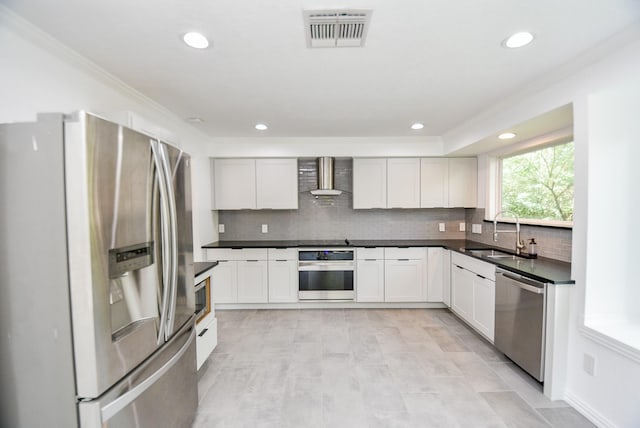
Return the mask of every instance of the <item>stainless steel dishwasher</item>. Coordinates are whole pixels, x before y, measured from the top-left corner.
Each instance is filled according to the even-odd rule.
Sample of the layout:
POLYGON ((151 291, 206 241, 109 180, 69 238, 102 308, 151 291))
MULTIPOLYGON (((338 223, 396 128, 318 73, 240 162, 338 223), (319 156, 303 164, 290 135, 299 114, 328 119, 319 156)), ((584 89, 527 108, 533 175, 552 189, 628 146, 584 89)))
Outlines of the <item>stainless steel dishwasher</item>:
POLYGON ((545 297, 546 284, 497 268, 496 273, 495 331, 494 343, 497 348, 518 365, 539 381, 543 381, 544 369, 546 301, 545 297))

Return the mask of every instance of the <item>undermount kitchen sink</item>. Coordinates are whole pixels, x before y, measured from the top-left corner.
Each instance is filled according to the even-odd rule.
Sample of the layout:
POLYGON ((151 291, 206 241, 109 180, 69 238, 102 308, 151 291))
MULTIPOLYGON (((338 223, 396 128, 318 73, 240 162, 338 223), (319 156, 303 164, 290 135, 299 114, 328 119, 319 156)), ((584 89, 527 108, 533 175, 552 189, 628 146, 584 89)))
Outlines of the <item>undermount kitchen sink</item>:
POLYGON ((492 249, 466 249, 466 252, 474 256, 483 258, 496 259, 511 259, 515 260, 518 259, 522 259, 523 257, 512 254, 498 250, 492 249))

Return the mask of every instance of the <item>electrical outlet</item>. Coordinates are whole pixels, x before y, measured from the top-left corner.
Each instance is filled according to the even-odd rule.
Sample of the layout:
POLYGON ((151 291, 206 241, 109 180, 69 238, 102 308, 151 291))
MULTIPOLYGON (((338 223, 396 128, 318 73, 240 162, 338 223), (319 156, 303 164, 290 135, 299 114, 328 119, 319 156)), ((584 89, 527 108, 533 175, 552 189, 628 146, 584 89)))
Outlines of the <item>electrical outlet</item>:
POLYGON ((439 223, 439 231, 441 232, 445 232, 445 223, 439 223))
POLYGON ((480 224, 472 224, 472 233, 477 234, 482 234, 482 225, 480 224))
POLYGON ((459 224, 459 231, 462 232, 466 231, 466 224, 462 222, 460 223, 459 224))
POLYGON ((268 233, 268 224, 262 224, 261 229, 262 233, 268 233))
POLYGON ((591 355, 585 353, 583 356, 583 368, 586 373, 592 376, 595 376, 595 357, 591 355))
POLYGON ((218 232, 221 233, 225 233, 225 225, 223 224, 219 224, 218 227, 218 232))

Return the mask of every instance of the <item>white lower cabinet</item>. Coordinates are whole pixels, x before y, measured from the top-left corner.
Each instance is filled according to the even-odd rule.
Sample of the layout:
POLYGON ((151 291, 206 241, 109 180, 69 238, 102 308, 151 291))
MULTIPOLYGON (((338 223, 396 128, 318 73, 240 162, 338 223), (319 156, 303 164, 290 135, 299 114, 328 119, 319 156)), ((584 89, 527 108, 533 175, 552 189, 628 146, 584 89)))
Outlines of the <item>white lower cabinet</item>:
POLYGON ((196 325, 196 351, 197 369, 200 369, 205 360, 209 357, 211 353, 217 345, 217 318, 213 317, 208 317, 196 325))
POLYGON ((237 261, 237 283, 238 303, 266 303, 268 300, 268 293, 267 260, 247 260, 247 261, 237 261))
POLYGON ((216 303, 237 303, 238 299, 237 290, 237 261, 227 260, 220 260, 218 266, 213 270, 212 277, 212 300, 216 303))
POLYGON ((267 249, 210 249, 206 251, 208 261, 219 261, 219 265, 213 272, 212 278, 214 282, 212 292, 215 304, 224 303, 268 303, 267 249))
POLYGON ((492 341, 494 340, 495 308, 495 282, 483 277, 476 275, 473 282, 473 325, 492 341))
POLYGON ((268 300, 272 303, 285 303, 298 301, 298 266, 296 261, 288 260, 270 260, 268 263, 268 283, 269 293, 268 300))
POLYGON ((448 294, 446 288, 448 285, 445 281, 445 252, 444 248, 438 247, 431 247, 427 249, 427 302, 445 302, 445 295, 448 294))
POLYGON ((384 302, 385 298, 385 278, 384 274, 385 260, 367 259, 357 261, 356 269, 356 298, 358 302, 384 302))
POLYGON ((452 289, 451 308, 455 313, 493 342, 494 338, 495 312, 495 266, 457 253, 452 253, 451 260, 451 285, 452 289))
POLYGON ((385 302, 427 302, 427 248, 385 248, 385 302))
POLYGON ((460 316, 468 322, 472 322, 473 304, 473 282, 475 274, 455 264, 452 264, 451 271, 451 283, 452 287, 451 304, 451 308, 460 316))

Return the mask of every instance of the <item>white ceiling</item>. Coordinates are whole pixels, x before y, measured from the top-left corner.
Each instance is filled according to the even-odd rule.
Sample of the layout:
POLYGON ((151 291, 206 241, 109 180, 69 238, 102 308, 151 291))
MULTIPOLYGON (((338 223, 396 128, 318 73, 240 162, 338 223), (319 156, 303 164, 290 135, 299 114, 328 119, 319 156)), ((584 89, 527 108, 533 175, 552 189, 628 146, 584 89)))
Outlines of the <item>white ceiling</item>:
POLYGON ((74 0, 41 1, 33 0, 0 0, 21 16, 182 118, 201 117, 205 123, 194 125, 212 137, 255 137, 412 136, 441 135, 496 102, 557 68, 640 19, 640 3, 636 0, 358 0, 344 1, 296 0, 120 0, 98 1, 74 0), (310 49, 306 47, 302 9, 325 9, 329 8, 373 9, 373 16, 364 48, 310 49), (503 48, 500 43, 511 34, 525 29, 537 35, 532 44, 516 51, 503 48), (200 52, 184 45, 180 35, 196 29, 208 36, 213 45, 200 52), (268 123, 269 130, 261 133, 253 128, 256 122, 268 123), (425 123, 425 129, 413 132, 409 126, 416 121, 425 123))

